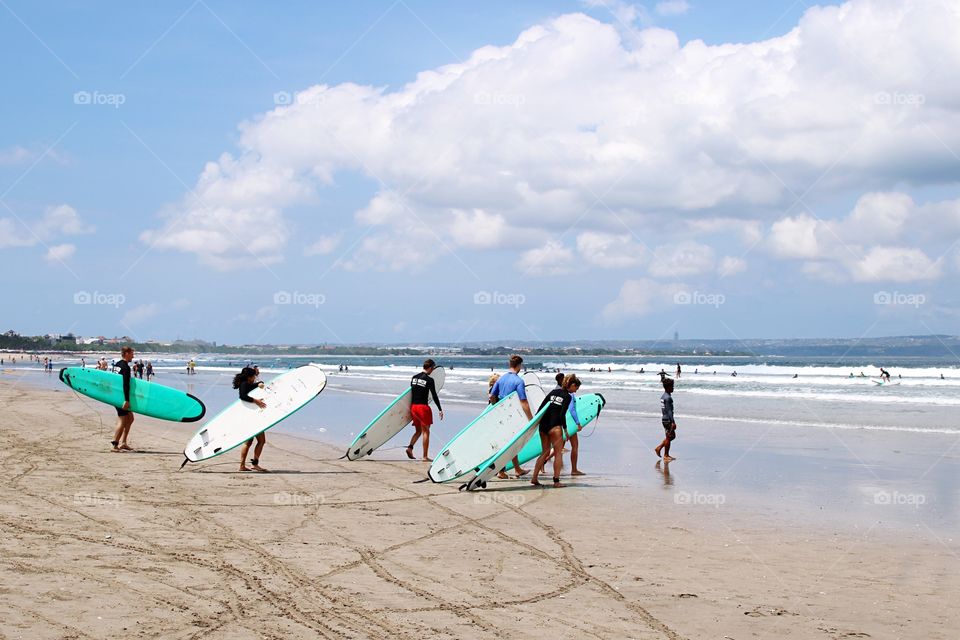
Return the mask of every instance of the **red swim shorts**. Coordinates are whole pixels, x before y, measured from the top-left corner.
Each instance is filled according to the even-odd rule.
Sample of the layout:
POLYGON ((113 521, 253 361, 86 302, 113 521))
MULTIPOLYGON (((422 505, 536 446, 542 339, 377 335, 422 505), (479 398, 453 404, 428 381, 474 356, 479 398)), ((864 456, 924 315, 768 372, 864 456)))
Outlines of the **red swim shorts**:
POLYGON ((433 421, 433 416, 431 407, 428 405, 411 405, 411 411, 414 427, 428 427, 432 425, 433 421))

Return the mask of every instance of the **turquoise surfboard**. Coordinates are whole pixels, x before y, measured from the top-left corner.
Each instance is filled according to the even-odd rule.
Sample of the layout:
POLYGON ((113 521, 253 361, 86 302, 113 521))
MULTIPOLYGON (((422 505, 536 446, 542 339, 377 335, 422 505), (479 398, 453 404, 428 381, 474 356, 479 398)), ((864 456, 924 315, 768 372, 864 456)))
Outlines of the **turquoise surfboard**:
MULTIPOLYGON (((191 394, 152 382, 130 377, 130 411, 135 413, 160 419, 181 422, 195 422, 203 417, 206 410, 203 402, 191 394)), ((124 403, 122 377, 118 373, 78 367, 68 367, 61 369, 59 377, 62 382, 75 391, 83 395, 118 408, 122 407, 124 403)))
MULTIPOLYGON (((576 410, 582 426, 585 426, 597 418, 605 405, 605 398, 600 394, 587 394, 576 398, 576 410)), ((523 464, 539 457, 542 452, 540 437, 534 436, 524 447, 517 456, 520 463, 523 464)), ((568 437, 577 433, 577 426, 568 412, 566 419, 566 429, 568 437)), ((514 468, 512 462, 506 465, 507 470, 514 468)))

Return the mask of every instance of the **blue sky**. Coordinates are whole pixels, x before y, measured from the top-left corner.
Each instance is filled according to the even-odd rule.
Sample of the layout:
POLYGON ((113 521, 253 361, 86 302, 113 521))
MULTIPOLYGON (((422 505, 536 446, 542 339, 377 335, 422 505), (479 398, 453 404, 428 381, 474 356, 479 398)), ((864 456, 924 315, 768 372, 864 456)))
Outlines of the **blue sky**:
POLYGON ((894 11, 879 1, 856 0, 839 8, 798 2, 494 2, 478 3, 384 2, 255 4, 212 1, 54 6, 5 0, 0 8, 5 117, 0 123, 0 252, 5 257, 3 323, 24 333, 128 334, 140 339, 200 338, 236 343, 654 338, 665 336, 720 338, 956 333, 960 146, 954 37, 958 16, 939 2, 904 2, 894 11))

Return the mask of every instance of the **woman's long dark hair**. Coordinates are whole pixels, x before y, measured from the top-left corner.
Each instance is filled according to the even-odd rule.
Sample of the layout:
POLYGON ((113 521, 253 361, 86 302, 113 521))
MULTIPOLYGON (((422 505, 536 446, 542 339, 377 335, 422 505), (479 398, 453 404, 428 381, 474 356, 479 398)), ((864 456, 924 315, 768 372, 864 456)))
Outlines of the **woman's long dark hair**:
POLYGON ((249 367, 244 367, 239 374, 234 376, 232 385, 234 389, 239 389, 242 382, 246 382, 249 377, 256 375, 256 371, 249 367))

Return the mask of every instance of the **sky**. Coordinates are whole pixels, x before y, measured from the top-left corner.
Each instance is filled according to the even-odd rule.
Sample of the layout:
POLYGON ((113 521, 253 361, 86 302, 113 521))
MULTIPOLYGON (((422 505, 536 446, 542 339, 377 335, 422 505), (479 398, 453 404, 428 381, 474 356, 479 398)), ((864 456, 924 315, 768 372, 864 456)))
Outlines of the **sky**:
POLYGON ((1 327, 27 334, 127 335, 139 340, 203 339, 232 344, 601 340, 607 339, 855 337, 958 332, 960 254, 960 3, 955 0, 851 0, 846 3, 707 1, 452 2, 258 3, 224 1, 53 3, 0 0, 0 43, 4 114, 0 122, 0 255, 4 257, 1 327))

